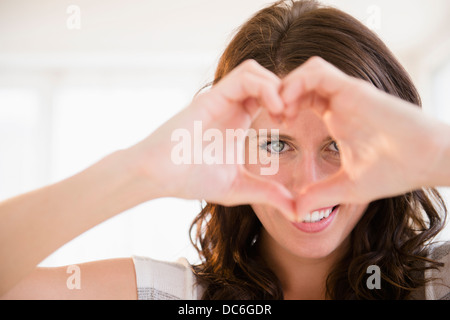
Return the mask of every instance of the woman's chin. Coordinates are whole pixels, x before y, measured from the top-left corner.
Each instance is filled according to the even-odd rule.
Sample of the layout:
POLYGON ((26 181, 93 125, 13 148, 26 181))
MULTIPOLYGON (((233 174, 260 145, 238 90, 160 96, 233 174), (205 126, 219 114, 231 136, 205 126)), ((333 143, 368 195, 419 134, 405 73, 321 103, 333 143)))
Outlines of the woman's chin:
POLYGON ((302 243, 295 244, 291 250, 294 255, 299 258, 304 259, 310 259, 312 260, 317 259, 321 259, 326 258, 336 253, 341 246, 345 243, 341 241, 338 242, 334 240, 330 239, 321 239, 320 241, 316 241, 312 240, 310 241, 306 240, 301 242, 302 243))

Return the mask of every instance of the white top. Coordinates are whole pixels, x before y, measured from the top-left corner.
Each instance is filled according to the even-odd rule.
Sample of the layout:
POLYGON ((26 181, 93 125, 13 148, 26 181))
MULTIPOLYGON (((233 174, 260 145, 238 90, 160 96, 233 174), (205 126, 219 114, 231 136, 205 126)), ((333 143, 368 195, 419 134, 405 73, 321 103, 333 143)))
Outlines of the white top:
POLYGON ((184 258, 180 258, 177 262, 165 262, 143 257, 133 256, 133 260, 135 266, 138 300, 197 300, 201 298, 202 292, 201 288, 196 283, 195 276, 188 261, 184 258))
MULTIPOLYGON (((201 287, 197 285, 195 276, 188 261, 184 257, 175 262, 165 262, 143 257, 134 256, 133 259, 135 266, 138 300, 197 300, 201 299, 203 291, 201 287)), ((412 298, 422 300, 450 300, 450 241, 440 246, 438 246, 431 251, 430 257, 435 260, 445 263, 445 266, 439 270, 430 269, 425 272, 425 278, 433 277, 440 278, 444 281, 434 281, 428 284, 423 288, 415 293, 412 298)))

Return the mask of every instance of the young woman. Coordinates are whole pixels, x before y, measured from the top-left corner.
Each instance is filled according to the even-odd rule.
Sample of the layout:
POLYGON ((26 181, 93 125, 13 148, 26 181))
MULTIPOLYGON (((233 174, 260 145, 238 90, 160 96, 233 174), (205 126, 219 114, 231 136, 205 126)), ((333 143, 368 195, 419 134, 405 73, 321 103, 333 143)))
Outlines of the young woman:
POLYGON ((446 215, 445 204, 433 186, 450 186, 450 127, 422 115, 419 109, 420 99, 407 74, 383 43, 357 20, 338 10, 320 6, 316 1, 277 2, 260 11, 240 28, 223 54, 211 90, 196 96, 189 106, 137 145, 110 155, 75 176, 50 186, 8 200, 0 204, 0 292, 4 298, 113 299, 173 299, 439 299, 449 297, 449 246, 431 246, 433 239, 442 228, 446 215), (165 196, 206 200, 207 204, 193 222, 194 240, 203 262, 198 266, 156 261, 146 258, 117 259, 80 264, 81 289, 68 290, 66 268, 35 268, 39 262, 63 244, 95 225, 142 202, 165 196), (204 130, 212 129, 226 136, 226 129, 278 130, 278 135, 256 136, 254 144, 246 143, 246 153, 258 151, 278 166, 273 175, 261 176, 262 163, 180 164, 173 161, 172 132, 181 129, 193 135, 199 120, 204 130), (368 270, 374 266, 380 269, 381 284, 375 288, 367 284, 368 270))

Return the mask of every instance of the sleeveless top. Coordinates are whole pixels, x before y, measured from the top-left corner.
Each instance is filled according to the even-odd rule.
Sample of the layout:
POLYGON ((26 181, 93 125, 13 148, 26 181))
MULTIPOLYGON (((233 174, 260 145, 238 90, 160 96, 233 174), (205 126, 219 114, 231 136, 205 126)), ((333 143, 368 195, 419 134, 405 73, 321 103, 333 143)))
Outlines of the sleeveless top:
POLYGON ((189 263, 184 257, 175 262, 170 262, 160 261, 145 257, 133 256, 133 259, 135 268, 138 300, 197 300, 201 299, 202 293, 201 287, 197 286, 195 276, 191 268, 189 263))
MULTIPOLYGON (((196 284, 196 279, 189 263, 186 259, 182 258, 175 262, 166 262, 138 256, 134 256, 133 259, 135 267, 137 288, 137 294, 138 300, 200 300, 203 292, 201 287, 196 284)), ((432 269, 425 272, 425 278, 436 278, 437 280, 427 283, 425 287, 419 289, 411 295, 411 299, 424 300, 450 300, 450 242, 447 242, 442 245, 435 247, 429 256, 432 260, 443 262, 445 265, 437 270, 432 269)))

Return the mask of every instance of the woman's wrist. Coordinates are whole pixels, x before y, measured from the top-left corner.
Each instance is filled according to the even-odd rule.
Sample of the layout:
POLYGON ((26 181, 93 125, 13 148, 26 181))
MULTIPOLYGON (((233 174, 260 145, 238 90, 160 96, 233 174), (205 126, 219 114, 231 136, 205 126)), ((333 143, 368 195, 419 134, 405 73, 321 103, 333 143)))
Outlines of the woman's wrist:
POLYGON ((450 125, 441 123, 442 130, 441 128, 440 131, 441 146, 442 150, 438 159, 438 163, 436 173, 437 182, 438 182, 437 186, 443 186, 450 187, 450 125))
POLYGON ((433 130, 430 130, 432 134, 430 137, 430 144, 434 146, 435 150, 433 162, 429 164, 423 164, 429 168, 427 186, 434 187, 445 187, 450 186, 450 126, 444 123, 436 121, 433 126, 433 130))
POLYGON ((110 170, 110 175, 117 175, 118 186, 119 190, 125 194, 128 201, 122 204, 126 207, 131 207, 150 200, 166 196, 161 185, 160 173, 158 171, 159 165, 148 158, 144 159, 136 147, 117 151, 111 154, 104 159, 105 163, 105 170, 110 170))

